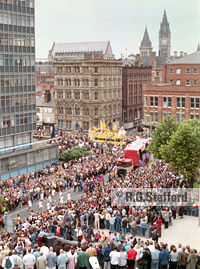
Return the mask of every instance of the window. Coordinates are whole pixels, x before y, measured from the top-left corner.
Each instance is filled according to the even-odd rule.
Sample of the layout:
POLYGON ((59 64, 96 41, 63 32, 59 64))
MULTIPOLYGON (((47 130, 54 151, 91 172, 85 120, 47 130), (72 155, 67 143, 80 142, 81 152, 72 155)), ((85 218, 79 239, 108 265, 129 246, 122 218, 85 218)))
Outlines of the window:
POLYGON ((98 67, 95 67, 94 69, 94 73, 97 74, 98 72, 98 67))
POLYGON ((157 108, 158 104, 158 97, 155 97, 155 105, 157 108))
POLYGON ((144 105, 146 108, 147 104, 147 96, 144 96, 144 105))
POLYGON ((80 92, 78 91, 79 92, 75 92, 75 100, 80 100, 80 92))
POLYGON ((150 106, 154 106, 154 100, 153 96, 150 96, 150 106))
POLYGON ((182 98, 178 97, 176 98, 177 102, 177 107, 180 108, 185 108, 185 98, 184 97, 182 98))
POLYGON ((173 68, 170 68, 169 71, 170 74, 173 74, 173 68))
POLYGON ((181 73, 181 69, 179 68, 176 69, 176 74, 180 74, 181 73))
POLYGON ((68 120, 67 119, 66 124, 67 129, 71 129, 72 127, 72 122, 68 120))
POLYGON ((94 81, 94 86, 97 87, 98 85, 98 81, 97 77, 94 81))
POLYGON ((98 92, 95 92, 94 95, 94 100, 97 101, 98 101, 98 92))
POLYGON ((95 117, 98 117, 98 108, 95 108, 95 117))
MULTIPOLYGON (((150 123, 157 123, 158 121, 158 112, 150 112, 150 123)), ((147 116, 146 114, 145 117, 147 116)))
POLYGON ((190 86, 190 80, 186 80, 186 86, 190 86))
POLYGON ((67 91, 66 94, 66 98, 67 100, 71 100, 71 91, 67 91))
POLYGON ((197 74, 197 68, 194 68, 193 71, 194 74, 197 74))
POLYGON ((186 74, 190 74, 190 68, 186 68, 186 74))
POLYGON ((185 118, 185 114, 183 113, 176 113, 176 121, 183 121, 185 118))
POLYGON ((197 84, 197 79, 194 79, 193 81, 193 85, 196 86, 197 84))
POLYGON ((63 107, 58 107, 58 114, 63 114, 64 110, 63 107))
POLYGON ((75 107, 75 116, 80 116, 80 108, 79 107, 75 107))
POLYGON ((58 99, 63 99, 63 91, 59 90, 58 93, 58 99))
POLYGON ((173 84, 173 80, 171 80, 168 82, 172 85, 173 84))
POLYGON ((199 114, 190 114, 190 119, 195 119, 193 118, 199 119, 199 114))
POLYGON ((179 79, 177 80, 176 81, 176 85, 180 85, 180 79, 179 79))
POLYGON ((164 108, 171 107, 171 97, 163 97, 163 106, 164 108))
POLYGON ((199 98, 190 98, 190 108, 195 108, 199 109, 199 98))

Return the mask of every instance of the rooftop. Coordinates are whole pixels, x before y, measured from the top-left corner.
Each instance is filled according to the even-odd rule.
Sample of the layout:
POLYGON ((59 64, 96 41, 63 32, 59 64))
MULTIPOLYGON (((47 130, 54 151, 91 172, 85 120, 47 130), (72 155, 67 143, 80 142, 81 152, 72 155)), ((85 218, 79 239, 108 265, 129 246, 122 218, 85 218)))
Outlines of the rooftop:
POLYGON ((175 59, 171 61, 169 61, 169 64, 200 64, 200 50, 198 49, 197 51, 191 54, 178 59, 175 59))
POLYGON ((114 55, 111 48, 110 41, 98 41, 94 42, 87 42, 67 43, 54 43, 51 50, 50 49, 49 56, 55 57, 53 56, 73 56, 80 57, 85 54, 91 54, 102 55, 106 56, 110 58, 114 58, 114 55))

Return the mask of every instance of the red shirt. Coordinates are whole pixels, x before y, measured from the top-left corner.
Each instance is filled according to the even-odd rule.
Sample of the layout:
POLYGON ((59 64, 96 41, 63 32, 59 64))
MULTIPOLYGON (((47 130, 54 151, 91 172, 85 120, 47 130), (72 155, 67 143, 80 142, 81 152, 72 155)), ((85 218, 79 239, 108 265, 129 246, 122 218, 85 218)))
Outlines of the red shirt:
POLYGON ((163 225, 162 224, 162 218, 161 220, 160 218, 156 220, 156 224, 159 226, 163 225))
POLYGON ((127 251, 128 259, 129 260, 136 260, 137 252, 133 249, 131 249, 127 251))

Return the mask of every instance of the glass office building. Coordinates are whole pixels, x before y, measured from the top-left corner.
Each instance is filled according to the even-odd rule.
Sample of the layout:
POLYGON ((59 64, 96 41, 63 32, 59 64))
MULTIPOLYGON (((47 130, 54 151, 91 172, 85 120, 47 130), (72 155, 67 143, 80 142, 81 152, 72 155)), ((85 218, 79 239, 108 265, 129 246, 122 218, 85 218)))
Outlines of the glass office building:
POLYGON ((28 171, 28 164, 32 165, 32 171, 37 160, 45 161, 43 157, 36 156, 36 152, 29 156, 34 149, 29 145, 32 141, 32 133, 36 128, 36 111, 35 68, 35 19, 34 0, 0 0, 0 175, 0 179, 21 174, 28 171), (30 158, 30 163, 27 162, 30 158), (21 150, 26 151, 22 153, 21 150), (33 164, 32 159, 35 160, 33 164))

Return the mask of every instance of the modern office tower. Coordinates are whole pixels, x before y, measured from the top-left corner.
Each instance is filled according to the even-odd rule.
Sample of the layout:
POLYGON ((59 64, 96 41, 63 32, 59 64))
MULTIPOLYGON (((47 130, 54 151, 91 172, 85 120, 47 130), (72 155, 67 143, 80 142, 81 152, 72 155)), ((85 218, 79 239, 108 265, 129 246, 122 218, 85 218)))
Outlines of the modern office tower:
POLYGON ((37 145, 37 149, 31 144, 33 141, 32 134, 36 127, 36 112, 35 79, 35 19, 34 0, 1 0, 0 3, 0 179, 5 179, 11 176, 15 176, 26 173, 43 166, 49 159, 50 150, 37 145), (44 156, 43 150, 46 150, 46 155, 44 156))

